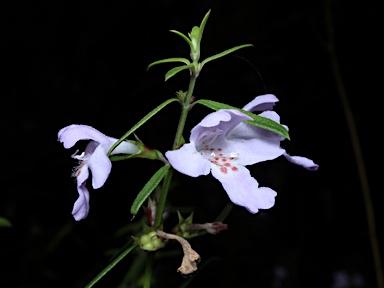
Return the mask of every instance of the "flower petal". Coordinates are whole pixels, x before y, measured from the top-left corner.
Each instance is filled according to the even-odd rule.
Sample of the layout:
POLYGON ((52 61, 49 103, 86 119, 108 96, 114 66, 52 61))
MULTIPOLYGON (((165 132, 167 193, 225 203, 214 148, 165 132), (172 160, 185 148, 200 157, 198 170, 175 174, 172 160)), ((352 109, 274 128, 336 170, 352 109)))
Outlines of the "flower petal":
POLYGON ((231 149, 227 152, 239 154, 236 159, 237 163, 245 166, 250 165, 269 160, 275 159, 285 153, 284 149, 280 147, 280 141, 276 139, 272 139, 268 138, 264 139, 255 138, 253 139, 244 140, 238 139, 232 139, 227 142, 227 146, 226 150, 231 149))
MULTIPOLYGON (((92 185, 94 189, 96 189, 100 188, 104 184, 108 177, 110 173, 112 165, 102 146, 100 144, 94 151, 92 155, 89 157, 88 162, 89 169, 91 170, 92 174, 92 185)), ((92 142, 88 144, 90 145, 92 142)))
POLYGON ((231 109, 223 109, 209 114, 198 124, 191 130, 190 142, 194 142, 198 144, 201 139, 198 139, 204 134, 209 131, 221 130, 223 132, 220 137, 222 138, 226 136, 228 132, 244 120, 252 120, 252 118, 244 114, 237 110, 231 109))
MULTIPOLYGON (((286 138, 273 132, 253 125, 241 122, 228 133, 228 138, 240 138, 245 139, 262 138, 260 139, 269 138, 273 138, 279 141, 282 141, 286 138)), ((280 116, 276 112, 272 111, 265 111, 258 115, 270 119, 280 124, 280 116)), ((288 126, 282 125, 283 126, 288 130, 288 126)))
POLYGON ((75 203, 73 207, 72 214, 77 221, 78 221, 87 217, 89 209, 89 194, 88 190, 85 185, 87 180, 89 176, 88 166, 89 165, 85 164, 76 172, 77 180, 77 188, 79 196, 75 203))
MULTIPOLYGON (((112 152, 111 155, 118 154, 135 154, 139 152, 140 152, 138 147, 136 145, 126 141, 122 141, 112 152)), ((114 143, 117 142, 118 139, 112 138, 113 137, 108 137, 110 141, 110 142, 113 144, 106 148, 106 153, 107 153, 114 143)))
POLYGON ((73 207, 72 214, 76 221, 82 220, 83 219, 87 217, 89 210, 89 192, 85 185, 86 182, 83 182, 79 187, 78 185, 78 190, 79 196, 75 203, 73 207))
POLYGON ((275 103, 279 101, 277 97, 275 95, 271 94, 264 94, 266 95, 262 95, 258 96, 253 100, 243 107, 243 110, 252 112, 257 111, 273 110, 275 103))
POLYGON ((80 125, 75 124, 62 128, 58 133, 58 140, 63 143, 64 147, 67 149, 72 147, 77 141, 82 140, 93 140, 103 145, 108 145, 110 142, 109 137, 92 127, 87 125, 80 125))
POLYGON ((285 153, 284 152, 284 157, 290 162, 296 164, 305 168, 311 171, 315 171, 318 170, 319 166, 320 165, 315 164, 312 160, 305 157, 299 156, 290 156, 289 154, 285 153))
POLYGON ((260 187, 256 179, 251 176, 249 170, 243 166, 239 165, 237 166, 238 170, 236 171, 229 170, 224 174, 217 165, 212 165, 212 175, 221 182, 224 188, 232 202, 238 205, 243 206, 248 209, 252 213, 257 213, 259 209, 266 209, 271 208, 274 204, 277 193, 273 190, 267 187, 260 187))
POLYGON ((209 174, 210 170, 210 162, 206 159, 198 152, 196 150, 194 143, 189 143, 183 145, 180 149, 176 150, 168 151, 165 154, 168 160, 175 169, 181 173, 185 174, 192 177, 196 177, 209 174))

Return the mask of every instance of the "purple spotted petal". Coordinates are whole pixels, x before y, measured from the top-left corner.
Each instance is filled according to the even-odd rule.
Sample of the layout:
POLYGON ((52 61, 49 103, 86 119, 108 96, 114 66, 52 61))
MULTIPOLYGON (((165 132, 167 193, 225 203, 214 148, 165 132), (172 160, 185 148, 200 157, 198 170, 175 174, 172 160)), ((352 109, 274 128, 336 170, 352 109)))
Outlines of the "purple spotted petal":
POLYGON ((212 166, 212 175, 220 181, 232 202, 246 208, 252 213, 257 213, 261 209, 270 209, 274 204, 277 193, 271 189, 266 187, 260 187, 256 179, 251 176, 249 170, 243 166, 237 165, 238 170, 236 172, 229 170, 224 174, 217 166, 212 166))
MULTIPOLYGON (((279 143, 286 138, 271 131, 242 122, 251 118, 237 110, 223 109, 209 114, 191 130, 190 143, 184 145, 179 150, 166 152, 166 156, 173 167, 180 172, 193 177, 208 174, 210 170, 213 176, 220 181, 232 202, 245 207, 252 213, 257 213, 259 209, 268 209, 274 205, 276 192, 267 187, 259 187, 258 183, 244 166, 276 158, 283 155, 291 162, 302 166, 310 170, 317 170, 318 165, 308 158, 297 156, 289 156, 279 143)), ((242 109, 250 111, 264 111, 259 116, 270 119, 280 124, 280 117, 276 112, 270 111, 278 100, 274 95, 268 94, 257 97, 242 109)), ((288 130, 287 126, 283 125, 288 130)))
POLYGON ((230 152, 235 153, 239 155, 237 160, 239 164, 244 165, 250 165, 269 160, 275 159, 285 153, 285 150, 280 147, 280 141, 273 139, 265 139, 255 138, 253 139, 244 140, 240 139, 232 139, 227 141, 230 145, 229 151, 227 147, 226 149, 230 152))

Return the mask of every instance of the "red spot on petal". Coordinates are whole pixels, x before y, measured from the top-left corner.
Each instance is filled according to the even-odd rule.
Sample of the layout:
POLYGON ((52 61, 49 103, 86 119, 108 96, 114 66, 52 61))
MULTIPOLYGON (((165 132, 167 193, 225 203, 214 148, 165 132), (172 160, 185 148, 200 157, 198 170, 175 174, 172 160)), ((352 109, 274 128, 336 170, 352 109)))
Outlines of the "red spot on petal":
POLYGON ((217 157, 213 158, 217 161, 220 159, 217 157))
POLYGON ((210 151, 214 151, 215 149, 214 148, 210 148, 210 151))
POLYGON ((222 148, 219 148, 216 150, 221 151, 222 151, 222 148))
POLYGON ((235 160, 237 158, 233 157, 228 158, 231 160, 235 160))
POLYGON ((234 166, 230 169, 233 171, 238 171, 238 168, 235 166, 234 166))
POLYGON ((222 164, 226 167, 230 167, 232 165, 230 163, 229 163, 222 164))
POLYGON ((227 168, 225 167, 221 167, 220 170, 222 172, 225 174, 227 173, 227 168))
POLYGON ((225 156, 221 153, 218 155, 221 157, 225 156))
POLYGON ((221 162, 226 162, 228 160, 225 158, 220 159, 223 161, 221 162))

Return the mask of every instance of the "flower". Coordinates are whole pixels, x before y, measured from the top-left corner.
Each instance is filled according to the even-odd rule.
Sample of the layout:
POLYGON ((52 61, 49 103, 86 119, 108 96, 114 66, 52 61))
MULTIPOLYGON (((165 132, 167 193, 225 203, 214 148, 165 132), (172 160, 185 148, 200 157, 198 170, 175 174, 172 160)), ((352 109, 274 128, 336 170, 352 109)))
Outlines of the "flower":
MULTIPOLYGON (((233 203, 245 207, 252 213, 257 213, 259 209, 268 209, 274 205, 276 192, 269 187, 260 187, 256 179, 251 176, 249 171, 245 166, 268 160, 274 159, 282 155, 289 161, 310 170, 318 170, 318 165, 308 158, 288 155, 284 149, 280 147, 280 143, 285 138, 275 133, 243 122, 252 118, 234 109, 222 109, 208 115, 191 130, 190 143, 184 144, 180 149, 166 152, 167 159, 176 170, 192 177, 196 177, 209 174, 211 172, 214 177, 219 180, 233 203)), ((280 124, 280 117, 276 112, 270 111, 278 100, 273 94, 267 94, 257 97, 242 109, 248 111, 265 111, 259 114, 280 124)))
MULTIPOLYGON (((89 192, 86 186, 86 181, 89 176, 88 168, 92 174, 92 185, 95 190, 103 186, 109 175, 111 170, 112 164, 107 155, 109 150, 118 139, 107 136, 90 126, 84 125, 70 125, 60 130, 58 134, 58 140, 63 144, 66 149, 73 147, 78 140, 91 140, 87 145, 84 152, 77 156, 77 151, 71 157, 79 160, 79 164, 74 170, 73 176, 75 176, 77 180, 77 188, 79 196, 73 207, 72 214, 77 221, 78 221, 87 217, 89 210, 89 192)), ((137 145, 124 141, 115 148, 111 154, 135 154, 139 152, 137 145)))

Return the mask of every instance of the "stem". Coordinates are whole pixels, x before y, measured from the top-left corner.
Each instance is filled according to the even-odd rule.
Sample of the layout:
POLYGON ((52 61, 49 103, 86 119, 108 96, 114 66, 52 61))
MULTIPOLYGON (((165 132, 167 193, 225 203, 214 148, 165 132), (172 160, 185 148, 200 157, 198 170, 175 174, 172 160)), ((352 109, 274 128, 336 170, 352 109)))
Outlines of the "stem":
MULTIPOLYGON (((186 121, 196 81, 197 77, 194 73, 191 75, 188 90, 183 104, 181 113, 175 137, 172 149, 175 150, 179 148, 182 142, 182 136, 186 121)), ((173 168, 171 167, 168 171, 164 178, 161 192, 159 202, 157 206, 156 218, 155 219, 154 226, 157 230, 162 223, 162 218, 169 189, 173 174, 173 168)), ((150 288, 150 283, 152 267, 154 260, 152 255, 148 255, 145 278, 144 288, 150 288)))
MULTIPOLYGON (((197 76, 193 74, 191 75, 188 90, 184 102, 182 106, 182 110, 179 121, 174 141, 172 149, 175 150, 179 148, 181 144, 182 140, 182 135, 185 125, 190 105, 191 100, 197 77, 197 76)), ((172 178, 173 173, 173 169, 170 168, 164 178, 162 189, 157 209, 156 217, 154 225, 155 229, 159 227, 162 221, 162 217, 169 188, 172 178)))
POLYGON ((375 219, 371 196, 364 161, 357 131, 355 123, 346 92, 345 86, 342 78, 335 49, 333 25, 332 23, 331 0, 327 0, 325 4, 325 17, 328 33, 328 50, 330 55, 332 68, 339 95, 341 100, 345 115, 349 131, 354 152, 364 200, 369 234, 369 236, 376 275, 377 287, 380 288, 384 288, 384 280, 378 241, 377 238, 375 219))
POLYGON ((156 216, 154 224, 154 227, 157 228, 161 225, 162 221, 162 217, 164 210, 165 205, 169 189, 173 173, 173 171, 172 166, 168 171, 164 178, 161 192, 159 202, 157 208, 156 216))
POLYGON ((146 264, 146 267, 144 281, 143 288, 150 288, 151 284, 151 282, 152 276, 151 278, 152 273, 152 269, 154 261, 154 253, 148 252, 146 264))
POLYGON ((189 110, 191 100, 197 77, 193 74, 190 79, 189 85, 186 97, 182 107, 182 110, 180 118, 173 145, 172 149, 175 150, 179 148, 181 144, 182 135, 186 121, 188 112, 189 110))

